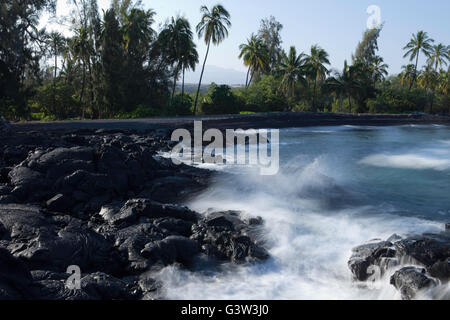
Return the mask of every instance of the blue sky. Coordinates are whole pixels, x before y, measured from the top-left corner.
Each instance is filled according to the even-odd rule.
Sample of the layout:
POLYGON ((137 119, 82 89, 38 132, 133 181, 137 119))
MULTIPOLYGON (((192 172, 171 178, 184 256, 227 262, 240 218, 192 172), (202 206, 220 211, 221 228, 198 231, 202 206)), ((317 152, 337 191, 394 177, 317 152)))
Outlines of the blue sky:
MULTIPOLYGON (((411 34, 421 30, 427 31, 435 41, 450 45, 450 1, 443 0, 331 0, 223 0, 221 2, 230 12, 233 25, 228 39, 218 47, 212 48, 207 64, 242 71, 246 71, 238 57, 238 46, 245 41, 254 32, 258 30, 261 19, 272 15, 285 26, 282 32, 284 49, 294 44, 299 51, 308 51, 311 45, 318 44, 330 53, 330 60, 333 68, 341 69, 345 59, 349 60, 366 27, 366 23, 369 16, 366 11, 369 5, 377 5, 381 10, 381 19, 385 24, 379 40, 379 53, 390 67, 389 73, 398 73, 407 60, 402 58, 404 53, 402 49, 411 37, 411 34)), ((199 9, 201 5, 213 6, 218 0, 143 0, 144 8, 152 8, 157 12, 155 29, 170 17, 178 14, 187 17, 194 28, 200 19, 199 9)), ((206 48, 203 42, 196 38, 201 59, 203 59, 206 48)), ((65 0, 59 0, 58 9, 60 13, 66 11, 65 0)), ((100 7, 107 7, 110 0, 99 0, 100 7)))

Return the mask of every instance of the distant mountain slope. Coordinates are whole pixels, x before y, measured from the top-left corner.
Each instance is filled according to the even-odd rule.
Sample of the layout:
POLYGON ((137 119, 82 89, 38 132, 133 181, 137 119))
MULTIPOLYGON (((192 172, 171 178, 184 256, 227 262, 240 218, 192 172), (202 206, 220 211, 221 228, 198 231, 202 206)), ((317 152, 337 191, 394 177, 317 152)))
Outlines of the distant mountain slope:
MULTIPOLYGON (((217 84, 240 85, 246 84, 245 83, 246 74, 247 73, 232 69, 228 69, 216 66, 210 65, 206 65, 204 73, 202 83, 205 84, 209 84, 214 81, 217 84)), ((196 71, 192 72, 186 73, 185 78, 185 83, 198 83, 200 77, 201 69, 201 65, 197 65, 196 71)))

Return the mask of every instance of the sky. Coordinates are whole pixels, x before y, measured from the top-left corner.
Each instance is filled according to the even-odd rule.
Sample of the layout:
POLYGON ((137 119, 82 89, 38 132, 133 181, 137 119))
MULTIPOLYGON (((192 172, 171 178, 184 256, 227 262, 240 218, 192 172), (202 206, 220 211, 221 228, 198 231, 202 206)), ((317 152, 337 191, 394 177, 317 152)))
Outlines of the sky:
MULTIPOLYGON (((308 52, 312 45, 317 44, 326 50, 330 56, 331 68, 341 70, 345 59, 349 60, 363 34, 370 16, 367 12, 368 6, 375 5, 380 8, 381 20, 384 24, 379 40, 379 53, 389 66, 389 74, 395 74, 401 71, 401 66, 407 64, 408 60, 403 58, 403 48, 414 33, 423 29, 438 43, 450 44, 450 1, 446 0, 292 0, 223 0, 219 1, 231 14, 232 27, 229 31, 229 37, 220 45, 211 49, 207 64, 223 68, 245 72, 246 70, 239 58, 239 45, 247 40, 251 34, 258 31, 261 19, 274 16, 284 27, 281 33, 284 48, 288 50, 291 45, 296 46, 298 52, 308 52)), ((194 29, 200 18, 200 5, 206 5, 210 7, 218 3, 218 0, 143 0, 143 8, 153 8, 157 12, 154 28, 159 30, 160 25, 172 16, 181 15, 187 17, 194 29)), ((207 47, 202 39, 196 38, 200 59, 202 63, 207 47)), ((58 0, 57 14, 67 14, 69 10, 65 0, 58 0)), ((109 7, 110 0, 98 0, 100 9, 109 7)), ((47 17, 43 16, 41 24, 45 26, 47 17)), ((61 28, 52 24, 49 29, 61 28)))

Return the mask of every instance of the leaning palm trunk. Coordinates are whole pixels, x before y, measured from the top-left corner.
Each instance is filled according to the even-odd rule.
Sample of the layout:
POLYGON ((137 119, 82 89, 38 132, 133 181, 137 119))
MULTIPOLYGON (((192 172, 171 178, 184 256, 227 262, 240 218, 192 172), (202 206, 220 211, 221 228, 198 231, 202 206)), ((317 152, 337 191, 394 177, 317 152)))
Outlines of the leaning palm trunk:
POLYGON ((255 71, 256 70, 252 70, 249 82, 248 81, 248 85, 249 87, 252 82, 254 77, 255 71))
POLYGON ((248 82, 250 70, 251 70, 251 66, 249 66, 246 77, 245 88, 248 88, 249 84, 248 82))
POLYGON ((175 70, 174 74, 174 78, 172 90, 171 99, 171 103, 173 106, 173 102, 176 88, 176 86, 178 75, 178 71, 179 73, 178 66, 175 70))
POLYGON ((196 115, 197 109, 198 99, 201 86, 203 76, 206 63, 207 59, 209 53, 211 40, 208 40, 207 50, 203 64, 201 73, 199 82, 197 91, 196 96, 194 107, 194 115, 196 115))
POLYGON ((181 99, 181 103, 183 106, 184 100, 184 92, 185 76, 185 68, 183 65, 182 80, 182 86, 181 99))

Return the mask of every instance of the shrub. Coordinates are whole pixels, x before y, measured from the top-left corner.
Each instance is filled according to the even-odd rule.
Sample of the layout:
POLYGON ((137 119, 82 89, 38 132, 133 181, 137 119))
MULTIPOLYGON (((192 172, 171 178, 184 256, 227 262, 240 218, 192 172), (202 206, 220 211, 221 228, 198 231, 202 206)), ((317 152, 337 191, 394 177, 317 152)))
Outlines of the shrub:
POLYGON ((191 115, 192 113, 193 100, 191 96, 186 94, 185 93, 183 97, 181 94, 177 94, 179 95, 175 95, 172 104, 169 109, 169 113, 170 115, 183 116, 191 115))
POLYGON ((204 114, 239 114, 240 110, 239 104, 238 100, 231 90, 230 86, 224 85, 219 86, 212 84, 208 90, 209 99, 205 99, 201 106, 201 109, 204 114))

